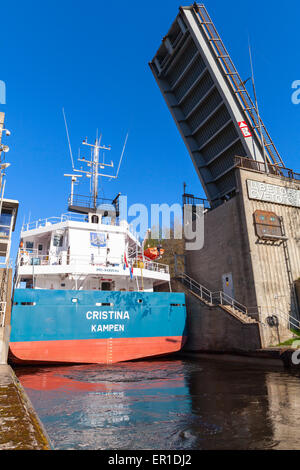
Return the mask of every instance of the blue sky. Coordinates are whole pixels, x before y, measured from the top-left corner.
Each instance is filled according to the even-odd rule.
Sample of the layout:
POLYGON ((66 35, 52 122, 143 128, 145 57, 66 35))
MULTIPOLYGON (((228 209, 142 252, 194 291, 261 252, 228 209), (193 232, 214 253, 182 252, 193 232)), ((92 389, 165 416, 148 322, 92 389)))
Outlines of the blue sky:
MULTIPOLYGON (((72 1, 68 0, 24 1, 11 1, 1 4, 1 56, 0 79, 5 81, 7 89, 7 104, 0 107, 6 114, 6 125, 13 133, 4 141, 12 148, 6 158, 12 164, 7 173, 7 197, 19 199, 21 204, 15 239, 25 218, 31 213, 31 220, 58 215, 66 211, 69 183, 62 174, 72 172, 61 108, 66 110, 73 150, 76 155, 82 138, 94 139, 97 127, 103 135, 103 143, 112 145, 111 158, 118 162, 126 132, 129 131, 128 145, 118 184, 114 183, 105 189, 105 196, 114 196, 118 191, 128 195, 129 203, 180 203, 183 180, 188 184, 188 191, 200 196, 204 195, 189 156, 150 70, 148 65, 178 11, 178 6, 190 3, 167 0, 147 2, 110 2, 99 0, 72 1)), ((283 20, 282 3, 271 1, 206 0, 206 5, 242 77, 249 78, 248 34, 251 39, 258 97, 262 116, 287 166, 299 171, 300 138, 299 133, 300 106, 291 103, 291 83, 300 78, 299 26, 300 2, 295 0, 286 2, 283 20)))

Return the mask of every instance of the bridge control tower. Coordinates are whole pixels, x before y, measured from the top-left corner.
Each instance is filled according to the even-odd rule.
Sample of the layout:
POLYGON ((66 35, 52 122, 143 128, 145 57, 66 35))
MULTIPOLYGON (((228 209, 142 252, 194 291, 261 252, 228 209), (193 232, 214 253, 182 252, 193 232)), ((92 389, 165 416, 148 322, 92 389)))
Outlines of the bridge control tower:
MULTIPOLYGON (((195 3, 190 6, 180 8, 178 14, 149 65, 169 109, 184 141, 210 205, 204 215, 205 231, 204 247, 197 251, 186 252, 186 275, 195 282, 198 298, 204 292, 221 293, 219 299, 227 299, 227 303, 234 307, 233 315, 240 310, 246 315, 241 321, 250 316, 256 320, 260 341, 246 333, 243 343, 237 341, 236 329, 229 347, 227 324, 219 330, 221 337, 213 339, 211 347, 201 342, 204 335, 195 335, 191 350, 215 349, 218 342, 219 349, 247 349, 265 347, 276 344, 292 336, 291 330, 300 329, 299 302, 296 293, 300 277, 300 174, 286 167, 260 116, 254 85, 252 99, 246 87, 248 81, 241 78, 215 26, 204 5, 195 3)), ((206 306, 204 301, 201 316, 197 315, 197 322, 204 318, 202 327, 193 324, 193 330, 206 328, 208 338, 210 329, 216 335, 216 323, 209 325, 213 318, 211 311, 205 319, 206 306)), ((184 194, 184 203, 193 199, 190 195, 184 194)))

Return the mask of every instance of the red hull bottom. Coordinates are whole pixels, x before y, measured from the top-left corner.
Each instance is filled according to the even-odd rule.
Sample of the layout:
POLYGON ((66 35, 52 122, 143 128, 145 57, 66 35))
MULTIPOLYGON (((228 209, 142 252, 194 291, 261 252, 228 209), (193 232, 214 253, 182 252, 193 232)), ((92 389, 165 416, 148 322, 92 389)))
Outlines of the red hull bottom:
POLYGON ((57 363, 102 364, 109 364, 139 359, 149 357, 169 354, 180 350, 184 345, 186 338, 181 336, 175 337, 136 338, 113 339, 46 341, 24 342, 18 342, 10 343, 10 359, 17 364, 57 363))

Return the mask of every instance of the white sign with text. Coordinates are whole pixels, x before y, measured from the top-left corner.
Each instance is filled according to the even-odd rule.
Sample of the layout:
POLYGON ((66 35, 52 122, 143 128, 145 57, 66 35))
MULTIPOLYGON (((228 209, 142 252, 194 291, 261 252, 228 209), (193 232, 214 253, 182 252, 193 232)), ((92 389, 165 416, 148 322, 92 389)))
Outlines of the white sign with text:
POLYGON ((252 180, 247 180, 248 194, 249 198, 267 202, 297 207, 300 207, 300 190, 289 188, 256 181, 252 180))

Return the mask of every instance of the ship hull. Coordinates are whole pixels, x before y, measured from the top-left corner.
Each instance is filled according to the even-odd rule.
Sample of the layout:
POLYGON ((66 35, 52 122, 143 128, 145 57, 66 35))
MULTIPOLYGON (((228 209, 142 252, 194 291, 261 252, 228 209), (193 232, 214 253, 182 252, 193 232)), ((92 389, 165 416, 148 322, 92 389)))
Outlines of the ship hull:
POLYGON ((91 363, 108 364, 168 354, 178 351, 182 348, 186 339, 186 311, 184 294, 178 293, 113 292, 95 291, 68 291, 15 289, 12 313, 12 327, 10 347, 10 357, 13 362, 30 364, 45 363, 91 363))

